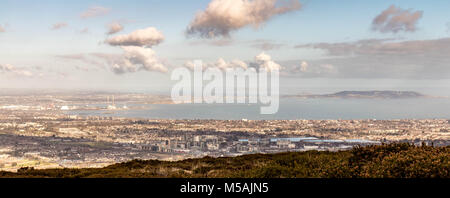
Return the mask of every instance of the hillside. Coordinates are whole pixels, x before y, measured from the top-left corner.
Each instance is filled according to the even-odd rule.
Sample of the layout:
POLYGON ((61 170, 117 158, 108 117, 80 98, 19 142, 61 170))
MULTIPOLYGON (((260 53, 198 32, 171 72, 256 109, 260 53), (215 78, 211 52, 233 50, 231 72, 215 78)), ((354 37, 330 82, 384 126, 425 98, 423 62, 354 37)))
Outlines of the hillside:
POLYGON ((342 97, 347 98, 356 97, 360 97, 365 98, 363 97, 372 98, 413 98, 422 97, 426 96, 417 92, 409 91, 341 91, 343 92, 338 92, 334 94, 328 95, 331 97, 342 97))
POLYGON ((299 95, 287 96, 290 97, 311 98, 370 98, 389 99, 422 98, 426 97, 430 97, 417 92, 411 91, 340 91, 342 92, 331 93, 333 94, 311 95, 299 95))
POLYGON ((281 153, 277 154, 256 154, 233 157, 214 158, 208 157, 171 162, 152 160, 134 160, 129 162, 116 164, 101 168, 73 169, 57 169, 35 170, 31 168, 20 168, 17 173, 7 172, 0 172, 0 177, 67 177, 71 178, 86 177, 102 178, 107 177, 177 177, 224 178, 228 177, 249 178, 283 178, 294 177, 309 178, 313 177, 326 178, 378 178, 382 177, 405 178, 450 178, 450 147, 415 146, 408 144, 391 144, 375 146, 356 147, 349 151, 331 152, 322 152, 316 151, 281 153))

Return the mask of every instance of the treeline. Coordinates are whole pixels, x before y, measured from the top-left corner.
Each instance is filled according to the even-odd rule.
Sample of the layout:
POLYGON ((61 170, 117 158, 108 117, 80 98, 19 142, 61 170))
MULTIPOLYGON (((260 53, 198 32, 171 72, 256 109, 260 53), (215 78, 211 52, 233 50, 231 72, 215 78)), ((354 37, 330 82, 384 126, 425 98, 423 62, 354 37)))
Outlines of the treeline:
POLYGON ((376 145, 361 147, 356 147, 351 150, 335 152, 319 151, 293 152, 274 154, 254 154, 235 157, 227 157, 215 158, 207 157, 196 159, 189 159, 173 162, 153 160, 136 160, 112 165, 102 168, 64 169, 48 169, 38 170, 31 168, 21 168, 16 173, 10 172, 0 172, 0 177, 45 177, 70 178, 89 177, 100 178, 127 177, 140 178, 145 177, 210 178, 218 177, 223 178, 338 178, 450 178, 450 147, 416 146, 406 143, 398 144, 376 145))

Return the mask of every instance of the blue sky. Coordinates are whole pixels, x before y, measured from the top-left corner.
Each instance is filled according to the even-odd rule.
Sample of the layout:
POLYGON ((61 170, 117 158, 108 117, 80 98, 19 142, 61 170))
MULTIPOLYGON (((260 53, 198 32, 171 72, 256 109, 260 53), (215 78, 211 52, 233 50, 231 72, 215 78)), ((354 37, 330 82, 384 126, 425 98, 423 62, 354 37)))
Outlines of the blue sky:
MULTIPOLYGON (((295 48, 296 45, 323 43, 351 43, 366 39, 394 39, 393 43, 422 40, 432 41, 449 37, 448 23, 450 22, 449 1, 441 0, 431 2, 417 0, 375 1, 341 0, 300 0, 301 9, 270 17, 256 30, 250 24, 231 31, 229 37, 224 39, 232 43, 222 46, 216 46, 211 43, 225 38, 189 38, 184 33, 198 13, 204 11, 212 0, 178 1, 150 1, 94 1, 90 0, 70 1, 30 1, 2 0, 0 10, 0 25, 4 30, 0 35, 0 64, 8 64, 23 70, 33 70, 33 77, 25 77, 0 73, 2 87, 42 87, 97 88, 101 89, 115 87, 123 89, 152 89, 171 86, 170 74, 151 71, 132 72, 118 75, 110 71, 106 62, 104 69, 88 69, 97 67, 84 62, 58 58, 57 56, 94 53, 115 54, 123 53, 120 47, 114 47, 104 43, 106 39, 119 35, 125 35, 137 30, 154 27, 164 35, 164 41, 151 48, 169 70, 182 65, 188 60, 199 59, 210 62, 218 59, 252 61, 255 56, 263 52, 269 54, 274 61, 287 68, 295 67, 307 60, 309 67, 317 66, 315 73, 286 76, 287 88, 298 82, 308 81, 318 86, 318 79, 327 79, 334 82, 368 82, 377 79, 400 79, 410 85, 422 84, 418 72, 424 72, 427 81, 448 79, 450 70, 445 68, 447 59, 441 60, 436 52, 421 51, 424 57, 411 70, 410 63, 391 56, 385 58, 393 59, 393 65, 379 69, 391 69, 372 78, 360 71, 351 75, 352 68, 337 60, 329 58, 335 56, 326 52, 327 49, 295 48), (392 5, 405 10, 420 11, 424 14, 416 22, 414 31, 410 32, 404 31, 387 33, 377 32, 371 29, 373 19, 392 5), (107 9, 107 13, 87 18, 79 17, 91 7, 101 7, 107 9), (118 22, 124 26, 123 30, 113 35, 107 35, 108 23, 118 22), (323 75, 319 70, 322 65, 333 65, 340 74, 323 75), (274 44, 280 46, 273 49, 261 49, 254 46, 263 43, 274 44), (62 22, 68 26, 53 31, 52 25, 62 22), (438 65, 429 70, 423 71, 427 64, 439 61, 438 65), (389 75, 397 72, 409 75, 389 75), (81 71, 81 67, 90 71, 81 71), (431 56, 433 60, 426 59, 431 56)), ((353 63, 358 60, 358 66, 369 60, 367 72, 378 66, 364 54, 360 54, 357 60, 349 59, 353 63)), ((345 56, 339 58, 349 58, 345 56)))

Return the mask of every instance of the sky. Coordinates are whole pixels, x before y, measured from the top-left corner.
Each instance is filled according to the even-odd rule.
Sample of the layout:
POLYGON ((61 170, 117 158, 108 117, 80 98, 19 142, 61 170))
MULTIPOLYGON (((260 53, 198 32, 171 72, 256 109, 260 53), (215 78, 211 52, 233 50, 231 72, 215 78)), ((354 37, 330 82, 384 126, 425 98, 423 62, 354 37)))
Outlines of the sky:
POLYGON ((175 0, 118 1, 108 0, 50 1, 0 0, 0 88, 48 88, 137 91, 168 93, 175 82, 170 80, 171 71, 178 67, 188 66, 194 60, 201 60, 209 67, 252 67, 261 68, 270 65, 280 67, 281 77, 280 84, 282 93, 307 92, 320 93, 346 89, 401 89, 440 92, 450 96, 450 24, 449 1, 441 0, 430 2, 415 0, 387 0, 371 1, 349 0, 202 0, 189 1, 175 0))

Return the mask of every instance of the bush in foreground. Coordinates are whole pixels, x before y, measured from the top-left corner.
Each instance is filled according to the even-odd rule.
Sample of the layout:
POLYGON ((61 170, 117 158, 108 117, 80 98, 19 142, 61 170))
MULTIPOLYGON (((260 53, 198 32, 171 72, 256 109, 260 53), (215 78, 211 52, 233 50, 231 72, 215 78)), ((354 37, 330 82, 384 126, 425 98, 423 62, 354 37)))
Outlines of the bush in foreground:
POLYGON ((180 161, 172 162, 153 160, 133 160, 128 162, 115 164, 102 168, 67 169, 47 169, 39 170, 32 168, 20 168, 17 173, 7 172, 0 172, 0 177, 62 177, 66 178, 93 177, 97 178, 126 177, 143 178, 141 177, 214 178, 218 177, 223 178, 233 177, 244 178, 450 178, 450 147, 415 146, 406 143, 402 144, 377 145, 362 147, 356 147, 348 151, 330 152, 322 151, 293 152, 273 154, 256 154, 232 157, 188 159, 180 161))

